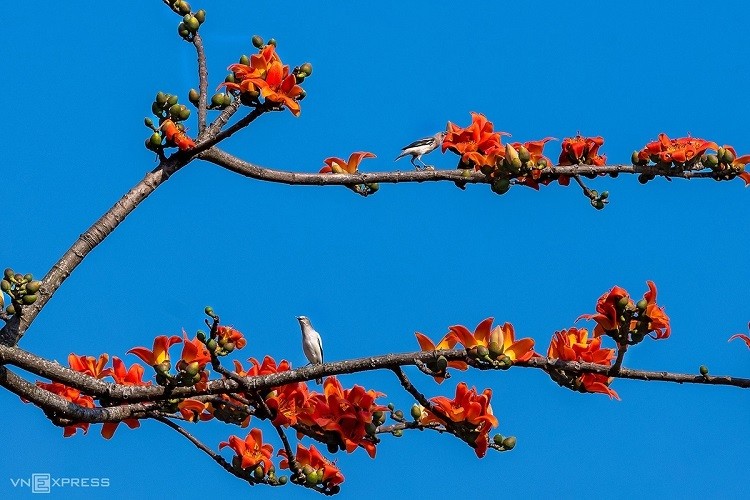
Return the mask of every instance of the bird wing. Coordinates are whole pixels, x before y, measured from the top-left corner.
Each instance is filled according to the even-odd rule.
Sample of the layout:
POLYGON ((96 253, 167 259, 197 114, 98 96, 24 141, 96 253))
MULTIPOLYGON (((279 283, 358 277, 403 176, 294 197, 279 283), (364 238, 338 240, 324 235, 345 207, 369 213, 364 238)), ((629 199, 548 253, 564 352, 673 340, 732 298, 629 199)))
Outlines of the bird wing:
POLYGON ((435 138, 431 137, 426 137, 428 138, 423 138, 413 142, 406 146, 402 148, 402 152, 408 149, 432 144, 435 138))
POLYGON ((317 340, 320 349, 321 357, 321 362, 323 362, 323 353, 322 338, 319 334, 317 340))

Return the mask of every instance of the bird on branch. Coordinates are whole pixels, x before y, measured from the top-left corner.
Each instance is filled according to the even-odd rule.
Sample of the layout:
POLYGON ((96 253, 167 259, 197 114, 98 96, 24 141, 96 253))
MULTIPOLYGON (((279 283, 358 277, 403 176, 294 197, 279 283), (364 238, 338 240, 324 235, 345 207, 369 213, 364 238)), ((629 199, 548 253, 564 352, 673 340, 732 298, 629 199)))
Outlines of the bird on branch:
MULTIPOLYGON (((296 319, 298 320, 301 328, 302 336, 302 343, 303 351, 310 364, 319 364, 323 362, 323 352, 322 339, 320 335, 313 327, 309 319, 305 316, 298 316, 296 319)), ((322 378, 316 379, 316 383, 321 384, 322 382, 322 378)))
POLYGON ((412 155, 411 162, 417 170, 423 169, 434 169, 434 167, 430 165, 426 165, 421 158, 422 156, 431 152, 440 147, 447 133, 448 132, 442 131, 432 136, 417 140, 402 148, 402 153, 393 161, 396 161, 405 156, 412 155), (416 164, 415 160, 419 160, 422 164, 422 166, 416 164))

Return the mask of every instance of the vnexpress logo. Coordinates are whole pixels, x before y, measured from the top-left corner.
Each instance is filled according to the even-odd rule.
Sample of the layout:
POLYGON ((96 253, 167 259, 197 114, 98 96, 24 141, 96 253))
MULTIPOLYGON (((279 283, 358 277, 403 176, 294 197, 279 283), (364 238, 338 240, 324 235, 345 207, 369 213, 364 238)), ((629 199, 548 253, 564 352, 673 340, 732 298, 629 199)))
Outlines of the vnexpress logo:
POLYGON ((54 489, 65 488, 106 488, 110 486, 110 482, 109 478, 103 477, 54 477, 48 473, 33 473, 30 478, 10 478, 12 486, 16 488, 30 488, 31 493, 35 493, 47 494, 52 493, 54 489))

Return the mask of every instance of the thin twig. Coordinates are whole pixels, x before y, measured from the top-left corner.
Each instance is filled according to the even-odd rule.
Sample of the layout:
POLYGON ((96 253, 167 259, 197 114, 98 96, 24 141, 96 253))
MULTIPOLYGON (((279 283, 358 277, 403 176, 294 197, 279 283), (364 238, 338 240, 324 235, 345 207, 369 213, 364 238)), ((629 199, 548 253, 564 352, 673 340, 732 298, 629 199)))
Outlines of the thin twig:
POLYGON ((196 49, 198 65, 199 87, 198 118, 198 124, 199 134, 203 133, 206 127, 207 103, 208 74, 206 62, 206 58, 202 39, 198 33, 195 33, 193 37, 192 41, 196 49))

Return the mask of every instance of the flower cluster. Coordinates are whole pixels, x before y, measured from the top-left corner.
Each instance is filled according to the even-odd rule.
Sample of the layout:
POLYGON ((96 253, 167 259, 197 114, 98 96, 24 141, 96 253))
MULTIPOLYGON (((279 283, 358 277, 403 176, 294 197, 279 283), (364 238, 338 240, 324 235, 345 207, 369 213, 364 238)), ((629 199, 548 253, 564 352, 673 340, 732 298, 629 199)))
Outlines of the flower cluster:
MULTIPOLYGON (((324 164, 319 173, 328 174, 357 174, 359 165, 363 159, 376 157, 373 153, 360 151, 352 153, 347 161, 337 157, 329 157, 324 160, 324 164)), ((348 187, 356 193, 366 197, 379 191, 379 183, 367 183, 365 184, 349 185, 348 187)))
POLYGON ((433 397, 430 401, 434 406, 433 412, 426 408, 422 409, 419 422, 423 425, 436 423, 458 427, 457 436, 463 439, 474 447, 476 455, 481 458, 486 454, 489 446, 489 432, 491 428, 498 426, 498 420, 493 414, 490 404, 492 393, 491 389, 485 389, 480 395, 475 388, 469 389, 466 383, 460 382, 456 389, 456 395, 452 400, 444 396, 433 397))
MULTIPOLYGON (((308 448, 298 443, 295 458, 297 466, 302 475, 291 480, 300 483, 304 482, 313 486, 321 484, 324 489, 333 494, 339 492, 339 485, 344 482, 344 477, 338 467, 326 458, 312 445, 308 448)), ((290 469, 289 459, 285 450, 280 450, 277 454, 283 458, 279 465, 280 469, 290 469)))
POLYGON ((230 91, 239 92, 241 103, 252 106, 260 104, 259 98, 263 98, 266 103, 270 102, 281 108, 285 106, 294 116, 299 116, 301 112, 299 101, 304 98, 305 94, 299 83, 312 74, 312 66, 308 63, 290 70, 289 65, 284 65, 276 52, 275 43, 264 44, 262 38, 255 36, 252 41, 259 51, 248 58, 244 55, 239 63, 230 65, 228 69, 232 72, 230 76, 221 86, 230 91))
MULTIPOLYGON (((558 331, 553 336, 549 346, 547 356, 551 359, 559 359, 565 361, 576 361, 607 365, 611 365, 615 356, 614 349, 601 348, 602 337, 589 337, 586 328, 579 329, 574 327, 567 330, 558 331)), ((586 373, 579 375, 570 374, 561 370, 550 370, 550 375, 553 379, 562 385, 581 392, 602 393, 608 395, 612 398, 619 399, 617 393, 609 388, 610 378, 603 374, 586 373)))
POLYGON ((606 335, 611 337, 620 345, 631 345, 639 343, 648 335, 655 339, 661 339, 668 338, 670 334, 670 321, 663 308, 656 304, 657 292, 655 284, 651 281, 647 281, 648 290, 640 301, 636 303, 631 299, 627 291, 617 285, 601 296, 597 302, 595 314, 583 314, 579 318, 596 321, 596 326, 593 332, 594 336, 606 335))
MULTIPOLYGON (((750 163, 750 155, 738 157, 734 147, 727 145, 720 147, 716 142, 688 136, 675 139, 671 139, 664 133, 660 133, 657 140, 647 143, 642 150, 633 152, 631 160, 634 165, 647 166, 651 162, 652 166, 663 169, 675 168, 680 170, 709 168, 714 172, 716 178, 720 180, 729 180, 735 177, 741 177, 746 184, 750 185, 750 173, 745 171, 746 165, 750 163), (717 154, 709 154, 707 150, 714 150, 717 154)), ((644 183, 654 178, 655 174, 648 172, 643 172, 639 177, 640 181, 644 183)))
POLYGON ((593 137, 584 137, 579 134, 574 137, 562 139, 562 150, 558 162, 560 166, 569 165, 587 165, 602 166, 606 164, 606 155, 599 155, 599 148, 603 145, 604 140, 601 136, 593 137))

